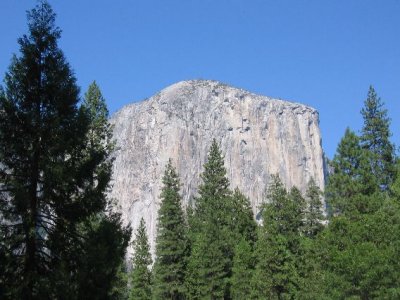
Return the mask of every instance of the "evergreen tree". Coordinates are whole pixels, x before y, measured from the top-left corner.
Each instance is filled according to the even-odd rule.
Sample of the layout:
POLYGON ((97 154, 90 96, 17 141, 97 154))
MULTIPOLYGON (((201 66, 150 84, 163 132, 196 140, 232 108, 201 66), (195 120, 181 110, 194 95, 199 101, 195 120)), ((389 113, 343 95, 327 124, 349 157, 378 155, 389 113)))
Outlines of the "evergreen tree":
POLYGON ((209 218, 214 218, 214 220, 226 221, 227 217, 225 213, 227 208, 227 198, 231 195, 231 191, 229 189, 229 181, 226 175, 226 170, 224 164, 224 158, 216 140, 214 139, 211 145, 207 161, 204 165, 204 171, 201 175, 202 183, 199 187, 199 193, 200 197, 196 199, 195 210, 196 217, 201 222, 209 221, 209 218))
POLYGON ((321 277, 322 272, 319 267, 320 267, 317 257, 319 253, 318 253, 315 240, 319 234, 323 231, 324 227, 323 222, 325 218, 322 211, 322 204, 321 202, 322 192, 316 184, 313 178, 310 179, 306 192, 306 208, 304 214, 303 224, 301 229, 302 233, 300 240, 300 246, 301 252, 298 261, 298 268, 300 276, 300 290, 296 297, 303 299, 310 299, 321 298, 319 291, 319 283, 318 281, 321 277))
POLYGON ((223 243, 225 238, 219 229, 214 227, 214 230, 209 229, 198 233, 192 245, 191 254, 188 264, 188 269, 186 279, 186 283, 189 299, 222 299, 227 298, 226 294, 229 286, 229 275, 227 269, 228 262, 224 250, 223 243))
POLYGON ((386 191, 381 192, 382 182, 376 183, 383 178, 377 178, 373 162, 376 157, 372 151, 361 147, 358 137, 348 129, 345 136, 340 143, 333 162, 334 172, 329 179, 327 189, 327 194, 336 212, 331 218, 328 227, 317 236, 313 245, 316 262, 313 266, 314 270, 308 274, 305 285, 306 296, 318 295, 324 299, 396 299, 400 294, 397 266, 398 266, 397 251, 399 250, 398 233, 400 223, 398 217, 398 203, 388 197, 386 191))
POLYGON ((396 176, 394 180, 390 186, 390 191, 391 197, 396 198, 394 199, 400 200, 400 160, 398 159, 397 159, 395 168, 396 170, 396 176))
POLYGON ((395 174, 395 159, 394 152, 395 148, 390 139, 391 134, 390 129, 390 120, 387 115, 387 111, 384 107, 384 103, 380 99, 372 86, 370 86, 367 98, 361 111, 364 120, 364 124, 362 129, 361 140, 362 147, 370 152, 370 163, 372 167, 372 172, 378 181, 379 185, 383 190, 387 190, 394 178, 395 174))
POLYGON ((314 238, 318 233, 322 231, 324 218, 321 199, 322 193, 318 186, 316 184, 312 177, 310 181, 309 181, 306 193, 307 207, 305 212, 305 216, 303 228, 304 235, 310 238, 314 238))
POLYGON ((119 273, 123 265, 127 247, 130 236, 130 231, 121 225, 121 219, 119 214, 114 213, 107 216, 98 216, 85 226, 83 233, 85 235, 84 250, 80 260, 78 275, 78 299, 119 299, 119 295, 124 294, 124 287, 120 285, 119 273))
POLYGON ((115 281, 111 293, 111 297, 109 298, 113 299, 124 300, 129 299, 129 288, 128 286, 130 278, 130 273, 128 270, 128 266, 125 262, 119 266, 119 268, 116 274, 115 281))
POLYGON ((315 256, 320 266, 311 278, 313 294, 317 294, 324 299, 395 299, 400 296, 399 269, 398 253, 399 249, 399 215, 398 204, 381 198, 376 200, 385 203, 378 211, 366 214, 360 215, 358 219, 351 219, 346 216, 338 216, 333 218, 328 226, 316 240, 315 246, 316 252, 315 256))
POLYGON ((252 277, 254 270, 255 262, 253 254, 253 250, 249 242, 245 238, 241 238, 236 247, 235 248, 233 262, 231 282, 231 298, 239 300, 244 299, 248 299, 252 292, 252 288, 251 283, 252 277))
POLYGON ((372 195, 377 191, 378 187, 375 176, 371 173, 371 167, 369 161, 369 152, 361 147, 359 137, 347 127, 344 137, 340 142, 336 153, 331 163, 333 173, 329 176, 326 191, 326 196, 333 214, 344 214, 351 215, 362 211, 367 212, 370 208, 365 197, 360 198, 359 195, 372 195))
POLYGON ((163 176, 163 186, 161 194, 161 205, 159 210, 156 245, 156 258, 153 271, 154 277, 153 290, 153 294, 156 299, 185 299, 184 278, 186 268, 187 252, 187 245, 186 228, 184 214, 181 205, 181 198, 179 194, 180 185, 178 175, 170 159, 163 176))
MULTIPOLYGON (((294 240, 297 240, 301 232, 301 230, 304 226, 306 207, 307 206, 306 201, 297 187, 292 187, 288 195, 288 201, 284 204, 283 211, 285 214, 283 217, 286 221, 288 223, 286 233, 292 235, 294 240)), ((292 249, 294 252, 298 250, 292 249)))
POLYGON ((294 188, 288 194, 279 177, 273 176, 272 181, 268 189, 268 201, 263 207, 263 225, 260 231, 260 235, 256 247, 256 253, 257 263, 252 283, 254 290, 253 298, 261 299, 287 299, 294 298, 298 291, 299 279, 298 263, 300 254, 300 230, 303 218, 302 209, 304 202, 299 191, 294 188))
POLYGON ((131 282, 130 293, 129 300, 144 300, 151 299, 151 272, 149 268, 152 263, 151 256, 149 252, 150 249, 146 232, 145 222, 142 217, 137 232, 135 236, 134 245, 134 254, 132 262, 133 266, 131 273, 131 282))
POLYGON ((29 33, 18 40, 21 56, 15 56, 5 77, 5 89, 0 98, 0 177, 2 189, 0 202, 2 239, 0 253, 6 253, 4 264, 2 268, 3 287, 5 298, 41 299, 46 298, 65 298, 74 299, 77 295, 80 259, 84 256, 86 237, 81 235, 81 225, 104 211, 107 203, 105 195, 110 177, 110 163, 108 159, 109 152, 103 146, 88 151, 88 138, 91 121, 89 113, 83 108, 78 108, 79 92, 74 75, 57 44, 61 31, 55 24, 55 15, 48 3, 43 1, 28 13, 28 21, 29 33))
MULTIPOLYGON (((104 209, 80 225, 80 234, 85 237, 83 244, 83 252, 80 257, 80 261, 78 273, 78 298, 82 299, 89 298, 96 299, 115 298, 118 290, 115 288, 118 284, 117 274, 124 262, 125 251, 129 241, 131 233, 129 229, 122 226, 120 215, 116 213, 109 212, 105 213, 104 209)), ((87 144, 85 150, 88 158, 93 156, 97 157, 98 161, 97 168, 92 177, 88 183, 92 188, 96 185, 109 182, 111 173, 112 159, 105 160, 101 155, 109 157, 113 148, 113 144, 111 141, 111 128, 108 122, 108 110, 105 101, 97 84, 94 81, 89 87, 82 105, 89 119, 89 123, 87 135, 87 144)), ((100 199, 105 199, 105 193, 105 189, 92 196, 100 199)), ((109 201, 106 204, 109 208, 111 204, 109 201)), ((88 162, 93 163, 88 159, 88 162)))
POLYGON ((233 193, 231 201, 229 202, 231 207, 230 210, 232 215, 231 220, 230 231, 232 235, 234 245, 243 238, 252 246, 253 246, 257 238, 257 225, 255 221, 249 199, 237 188, 236 188, 233 193))
POLYGON ((111 126, 108 121, 109 116, 109 112, 107 108, 106 101, 103 96, 99 87, 94 80, 89 86, 84 98, 83 107, 89 117, 90 122, 87 134, 88 146, 87 144, 88 151, 95 151, 98 149, 102 149, 109 152, 113 150, 113 147, 111 126))
POLYGON ((257 261, 255 271, 252 280, 252 288, 253 286, 252 298, 257 299, 292 299, 297 292, 298 276, 297 274, 294 255, 289 250, 289 241, 284 235, 280 234, 265 236, 263 231, 257 242, 256 253, 256 259, 257 261))
POLYGON ((229 189, 229 182, 226 176, 226 170, 224 166, 223 157, 215 138, 211 146, 206 164, 204 166, 204 171, 201 176, 203 182, 199 187, 199 197, 196 201, 194 213, 190 221, 190 237, 192 246, 190 259, 188 267, 187 280, 189 296, 194 299, 203 298, 222 299, 229 296, 229 277, 231 272, 233 253, 233 249, 231 245, 231 238, 228 228, 231 223, 232 216, 230 210, 231 193, 229 189))

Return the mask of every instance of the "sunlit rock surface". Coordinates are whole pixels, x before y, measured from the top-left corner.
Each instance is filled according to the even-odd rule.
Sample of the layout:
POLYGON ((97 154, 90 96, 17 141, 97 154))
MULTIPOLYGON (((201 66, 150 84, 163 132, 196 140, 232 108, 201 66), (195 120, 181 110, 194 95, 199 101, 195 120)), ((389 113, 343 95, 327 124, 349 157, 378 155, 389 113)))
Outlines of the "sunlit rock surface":
POLYGON ((183 202, 185 206, 196 196, 199 179, 212 139, 216 138, 225 156, 225 164, 232 188, 238 186, 244 194, 249 197, 255 214, 259 213, 259 206, 265 199, 265 191, 272 174, 279 174, 284 183, 290 188, 293 184, 304 191, 308 181, 312 176, 320 187, 324 188, 324 161, 319 124, 318 112, 313 108, 297 103, 289 102, 258 95, 214 81, 204 80, 193 80, 180 82, 166 88, 154 96, 144 101, 125 106, 112 117, 111 121, 114 126, 114 135, 116 146, 111 196, 117 200, 125 222, 130 222, 133 229, 137 228, 140 218, 144 216, 153 251, 156 231, 156 223, 162 175, 168 159, 172 158, 181 178, 183 202))

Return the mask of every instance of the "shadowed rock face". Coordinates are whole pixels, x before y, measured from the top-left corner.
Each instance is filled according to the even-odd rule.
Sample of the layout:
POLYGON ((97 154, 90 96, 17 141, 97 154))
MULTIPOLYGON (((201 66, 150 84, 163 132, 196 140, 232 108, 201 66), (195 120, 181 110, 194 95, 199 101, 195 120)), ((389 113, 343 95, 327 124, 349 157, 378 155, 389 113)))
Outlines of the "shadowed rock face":
POLYGON ((324 162, 319 125, 318 112, 314 109, 304 105, 261 96, 214 81, 200 80, 180 82, 164 89, 156 95, 142 102, 129 105, 123 108, 112 117, 111 122, 114 126, 114 136, 117 146, 113 171, 113 187, 109 195, 118 200, 125 221, 130 222, 135 230, 141 217, 145 219, 151 244, 154 250, 157 213, 161 188, 161 180, 167 160, 171 157, 181 177, 183 202, 185 206, 196 196, 200 176, 212 139, 216 137, 225 156, 225 164, 232 188, 238 186, 244 194, 249 197, 255 214, 265 198, 265 191, 272 174, 279 174, 284 183, 290 188, 293 184, 304 191, 308 181, 312 176, 320 187, 324 188, 324 162))

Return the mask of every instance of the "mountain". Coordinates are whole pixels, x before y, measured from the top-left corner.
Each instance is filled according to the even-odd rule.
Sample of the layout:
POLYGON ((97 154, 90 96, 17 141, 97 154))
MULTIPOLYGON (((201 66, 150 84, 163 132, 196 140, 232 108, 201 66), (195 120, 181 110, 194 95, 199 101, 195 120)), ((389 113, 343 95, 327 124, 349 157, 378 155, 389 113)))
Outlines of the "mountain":
POLYGON ((193 200, 199 183, 199 177, 213 137, 217 139, 225 156, 225 163, 232 188, 237 186, 249 197, 255 214, 259 213, 259 206, 265 199, 265 191, 272 174, 279 174, 288 188, 294 185, 304 192, 308 181, 312 176, 320 187, 324 188, 324 157, 321 141, 318 112, 313 108, 297 103, 274 99, 229 86, 220 82, 207 80, 190 80, 173 84, 145 101, 125 106, 111 117, 116 145, 111 197, 117 199, 125 221, 131 223, 133 228, 137 227, 141 217, 145 219, 151 244, 154 250, 157 214, 162 176, 168 159, 172 158, 181 178, 183 201, 185 206, 193 200))

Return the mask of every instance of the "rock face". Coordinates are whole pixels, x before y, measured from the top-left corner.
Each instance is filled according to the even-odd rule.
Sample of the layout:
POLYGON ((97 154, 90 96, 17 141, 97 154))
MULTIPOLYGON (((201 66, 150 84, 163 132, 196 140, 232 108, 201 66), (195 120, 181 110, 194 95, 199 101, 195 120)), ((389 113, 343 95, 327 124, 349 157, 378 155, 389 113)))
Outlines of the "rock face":
POLYGON ((172 158, 181 178, 183 202, 186 206, 196 194, 200 175, 213 137, 217 139, 225 156, 225 163, 232 188, 238 186, 244 194, 250 198, 254 213, 258 213, 260 204, 265 200, 265 191, 272 174, 279 174, 284 183, 289 187, 294 185, 304 192, 308 181, 312 176, 320 187, 324 188, 324 160, 319 127, 318 112, 314 109, 304 105, 253 94, 244 90, 231 87, 216 81, 193 80, 180 82, 169 87, 147 100, 124 107, 112 117, 111 122, 114 126, 114 136, 117 146, 113 171, 113 187, 109 195, 118 200, 125 221, 130 222, 133 228, 137 228, 140 218, 144 217, 153 251, 156 231, 156 223, 162 175, 168 159, 172 158))

